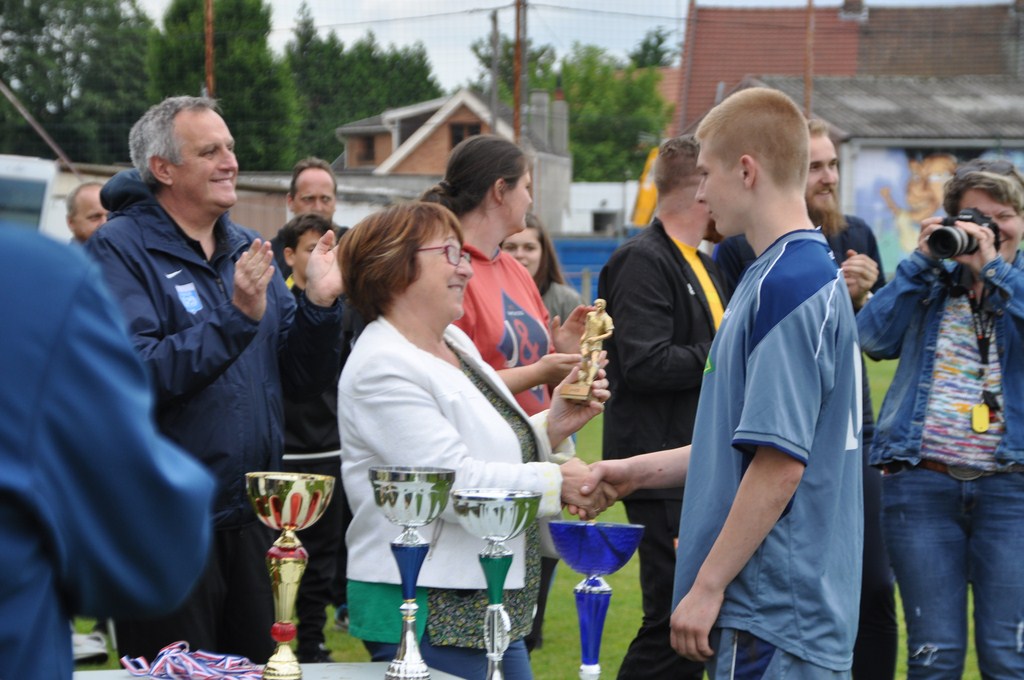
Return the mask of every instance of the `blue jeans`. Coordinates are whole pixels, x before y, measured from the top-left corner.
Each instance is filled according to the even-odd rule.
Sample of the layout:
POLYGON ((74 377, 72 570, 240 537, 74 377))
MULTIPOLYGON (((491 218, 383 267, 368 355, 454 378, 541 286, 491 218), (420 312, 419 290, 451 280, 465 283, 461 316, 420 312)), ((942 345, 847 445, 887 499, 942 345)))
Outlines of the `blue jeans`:
MULTIPOLYGON (((485 650, 461 647, 435 646, 430 643, 429 634, 425 633, 419 643, 420 652, 428 667, 468 680, 485 680, 487 673, 487 659, 485 650)), ((503 656, 503 677, 507 680, 532 680, 533 676, 529 656, 523 639, 512 641, 503 656)), ((398 644, 364 641, 364 645, 370 653, 372 661, 392 661, 398 650, 398 644)))
POLYGON ((922 469, 910 469, 883 477, 883 523, 886 541, 904 606, 908 635, 908 680, 961 678, 966 648, 967 585, 970 581, 974 598, 975 640, 982 678, 1024 678, 1024 484, 1024 473, 1004 473, 962 482, 943 473, 922 469))

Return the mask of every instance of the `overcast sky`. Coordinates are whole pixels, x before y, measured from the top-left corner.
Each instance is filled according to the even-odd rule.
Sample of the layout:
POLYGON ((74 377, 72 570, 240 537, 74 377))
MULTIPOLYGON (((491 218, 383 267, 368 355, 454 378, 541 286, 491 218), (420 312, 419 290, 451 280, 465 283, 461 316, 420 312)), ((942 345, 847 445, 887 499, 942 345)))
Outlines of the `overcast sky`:
MULTIPOLYGON (((333 31, 348 45, 372 30, 381 44, 403 46, 420 41, 426 48, 436 75, 445 89, 452 89, 477 78, 478 66, 469 49, 471 42, 489 36, 492 10, 498 9, 499 30, 506 35, 514 35, 513 0, 315 0, 308 0, 315 24, 323 31, 333 31)), ((681 41, 688 0, 636 0, 628 4, 618 0, 528 0, 528 33, 534 44, 551 44, 560 57, 569 52, 574 42, 596 44, 621 57, 634 48, 649 30, 662 26, 672 31, 677 42, 681 41)), ((280 53, 291 38, 301 0, 269 0, 273 10, 273 30, 270 37, 271 46, 280 53)), ((1009 4, 1010 0, 867 0, 868 7, 976 5, 1009 4)), ((807 0, 699 0, 699 6, 760 7, 807 7, 807 0)), ((140 5, 159 25, 170 0, 139 0, 140 5)), ((843 0, 814 0, 815 7, 839 7, 843 0)))

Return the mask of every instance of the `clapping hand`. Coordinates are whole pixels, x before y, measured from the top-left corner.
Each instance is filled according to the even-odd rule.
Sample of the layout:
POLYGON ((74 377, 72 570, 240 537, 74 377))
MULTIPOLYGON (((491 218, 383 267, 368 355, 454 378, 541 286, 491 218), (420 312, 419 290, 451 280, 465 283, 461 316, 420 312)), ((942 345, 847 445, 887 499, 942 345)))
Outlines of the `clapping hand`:
POLYGON ((319 240, 311 254, 307 265, 306 274, 307 282, 305 292, 307 299, 314 304, 321 307, 331 307, 343 291, 343 287, 340 268, 337 261, 335 243, 335 233, 329 229, 319 240))
POLYGON ((232 304, 254 321, 260 321, 266 310, 266 295, 268 286, 276 270, 273 265, 273 255, 270 244, 256 238, 247 251, 243 252, 235 264, 233 283, 232 304))

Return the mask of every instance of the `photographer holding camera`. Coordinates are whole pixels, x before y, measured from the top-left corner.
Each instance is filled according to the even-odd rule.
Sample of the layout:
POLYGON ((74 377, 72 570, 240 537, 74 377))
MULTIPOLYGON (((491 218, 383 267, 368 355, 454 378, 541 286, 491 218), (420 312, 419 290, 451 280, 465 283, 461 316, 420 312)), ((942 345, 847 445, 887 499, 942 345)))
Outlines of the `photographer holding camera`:
POLYGON ((917 249, 900 263, 891 282, 879 291, 857 316, 862 349, 873 359, 899 359, 897 371, 880 411, 869 461, 883 470, 882 505, 883 529, 907 617, 909 679, 961 677, 966 647, 967 583, 972 585, 975 613, 975 644, 983 678, 1024 678, 1018 630, 1024 608, 1024 259, 1018 251, 1024 229, 1024 179, 1009 161, 974 160, 960 166, 945 187, 944 209, 953 217, 924 219, 917 249))

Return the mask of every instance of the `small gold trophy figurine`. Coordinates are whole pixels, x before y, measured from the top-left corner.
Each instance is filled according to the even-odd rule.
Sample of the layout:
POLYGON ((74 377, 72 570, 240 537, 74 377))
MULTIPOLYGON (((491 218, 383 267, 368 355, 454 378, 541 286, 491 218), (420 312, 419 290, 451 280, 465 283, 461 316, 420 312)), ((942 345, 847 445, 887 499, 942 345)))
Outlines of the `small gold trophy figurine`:
POLYGON ((591 388, 599 367, 599 359, 602 349, 603 341, 611 337, 614 329, 612 318, 605 312, 606 304, 605 300, 599 298, 594 301, 595 309, 587 314, 584 332, 580 340, 580 352, 582 356, 577 381, 563 388, 561 394, 563 398, 575 401, 587 402, 590 398, 591 388))

